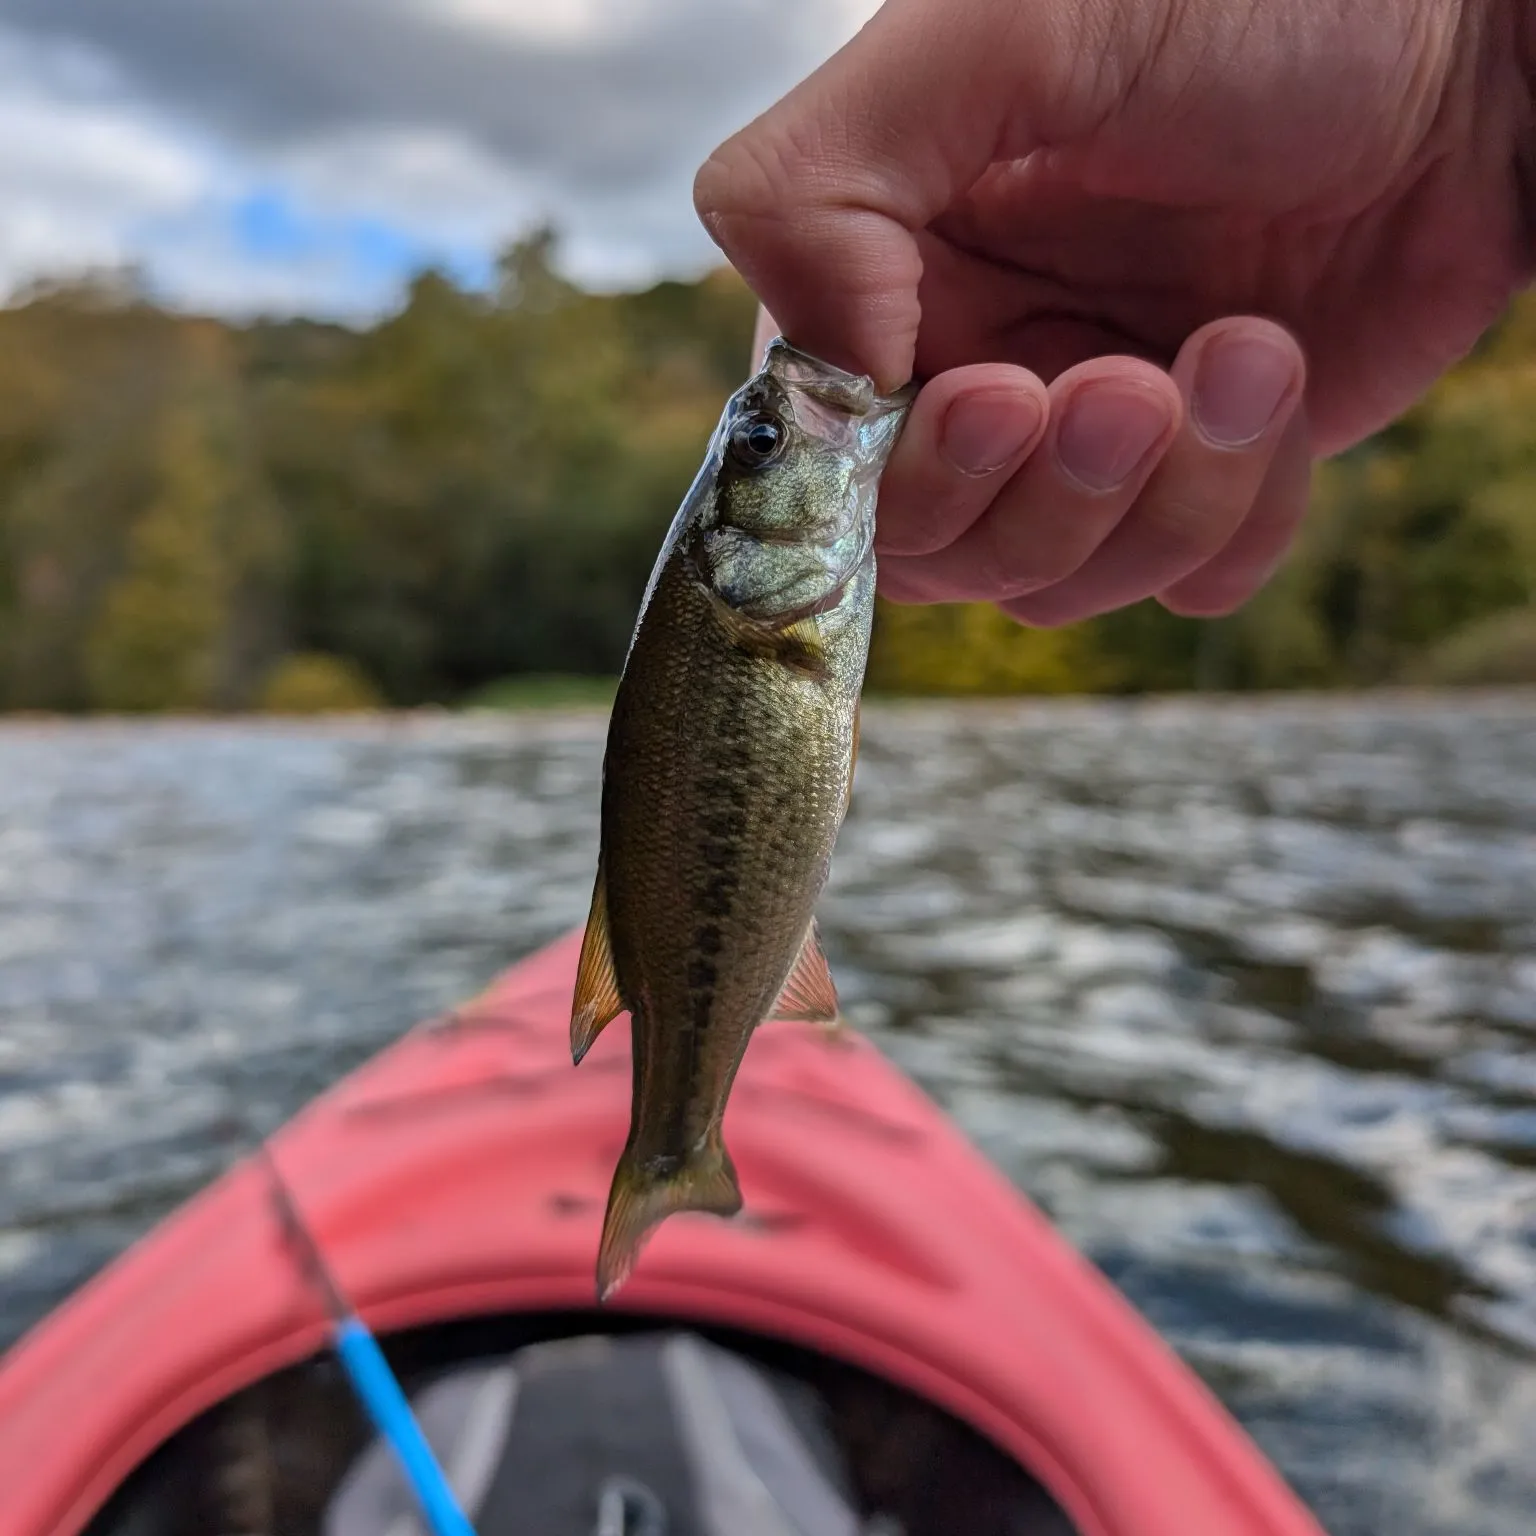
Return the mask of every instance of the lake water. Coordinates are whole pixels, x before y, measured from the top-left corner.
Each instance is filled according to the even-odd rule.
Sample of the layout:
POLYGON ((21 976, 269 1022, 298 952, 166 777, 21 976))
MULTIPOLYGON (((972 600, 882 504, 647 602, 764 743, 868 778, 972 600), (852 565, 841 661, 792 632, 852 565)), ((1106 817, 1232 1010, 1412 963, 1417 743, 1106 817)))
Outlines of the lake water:
MULTIPOLYGON (((867 708, 858 781, 822 918, 847 1010, 1125 1292, 1232 1408, 1335 1536, 1529 1536, 1536 1496, 1536 698, 1484 698, 867 708)), ((0 730, 0 1345, 342 1072, 583 918, 590 890, 603 722, 599 717, 415 718, 350 725, 13 725, 0 730)))

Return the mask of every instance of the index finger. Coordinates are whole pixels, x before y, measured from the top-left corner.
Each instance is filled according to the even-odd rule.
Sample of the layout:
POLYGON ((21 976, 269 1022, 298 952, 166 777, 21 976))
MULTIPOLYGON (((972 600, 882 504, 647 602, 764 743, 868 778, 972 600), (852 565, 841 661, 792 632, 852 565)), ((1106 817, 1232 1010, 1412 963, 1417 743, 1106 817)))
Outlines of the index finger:
POLYGON ((694 204, 708 232, 795 342, 832 363, 871 375, 882 390, 896 389, 910 378, 920 317, 918 284, 923 266, 914 234, 955 201, 996 158, 1013 158, 1084 131, 1096 120, 1101 80, 1118 76, 1107 70, 1085 78, 1073 63, 1096 44, 1117 53, 1107 7, 1036 0, 975 0, 958 7, 890 0, 853 40, 774 106, 715 150, 696 176, 694 204))

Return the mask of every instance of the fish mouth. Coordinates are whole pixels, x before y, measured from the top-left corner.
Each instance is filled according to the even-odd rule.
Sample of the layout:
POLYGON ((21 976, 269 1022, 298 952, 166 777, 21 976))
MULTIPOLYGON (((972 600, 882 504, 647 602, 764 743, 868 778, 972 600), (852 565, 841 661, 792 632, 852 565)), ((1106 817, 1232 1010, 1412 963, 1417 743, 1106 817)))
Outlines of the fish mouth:
POLYGON ((889 395, 880 394, 869 376, 849 372, 800 349, 780 336, 769 342, 761 367, 733 398, 713 440, 711 458, 718 464, 733 424, 746 414, 765 409, 790 421, 811 440, 860 459, 885 458, 919 389, 914 382, 889 395))
POLYGON ((795 346, 781 335, 769 342, 761 369, 788 390, 805 394, 820 403, 846 414, 866 419, 906 408, 917 395, 917 384, 909 384, 888 395, 879 394, 870 376, 852 373, 795 346))

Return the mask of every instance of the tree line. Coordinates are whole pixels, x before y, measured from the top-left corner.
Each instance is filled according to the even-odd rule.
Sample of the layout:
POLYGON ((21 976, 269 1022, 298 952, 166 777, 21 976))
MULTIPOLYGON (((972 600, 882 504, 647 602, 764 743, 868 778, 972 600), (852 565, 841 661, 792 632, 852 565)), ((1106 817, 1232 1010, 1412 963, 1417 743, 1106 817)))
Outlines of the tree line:
MULTIPOLYGON (((730 270, 619 295, 586 293, 558 275, 552 234, 542 230, 506 251, 491 291, 467 291, 436 272, 417 276, 397 311, 365 329, 302 320, 239 325, 167 312, 122 276, 39 286, 0 311, 0 710, 186 711, 466 703, 520 676, 610 676, 618 670, 654 555, 748 354, 754 303, 730 270)), ((1180 620, 1150 603, 1060 630, 1026 630, 986 606, 879 607, 869 687, 896 693, 988 693, 1369 686, 1389 682, 1536 682, 1536 326, 1536 306, 1521 301, 1471 358, 1392 428, 1322 469, 1313 509, 1290 561, 1262 596, 1228 620, 1180 620)))

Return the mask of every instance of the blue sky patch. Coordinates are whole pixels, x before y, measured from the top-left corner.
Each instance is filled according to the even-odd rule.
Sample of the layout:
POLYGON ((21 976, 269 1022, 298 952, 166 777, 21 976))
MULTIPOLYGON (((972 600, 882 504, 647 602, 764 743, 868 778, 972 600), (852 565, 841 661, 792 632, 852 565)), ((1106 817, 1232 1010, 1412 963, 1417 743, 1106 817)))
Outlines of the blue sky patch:
POLYGON ((402 279, 426 264, 443 267, 459 280, 476 287, 488 282, 493 266, 493 253, 459 247, 431 238, 382 218, 353 215, 329 215, 306 209, 275 187, 256 189, 234 205, 228 218, 235 245, 247 256, 263 262, 331 260, 345 264, 365 280, 402 279))

